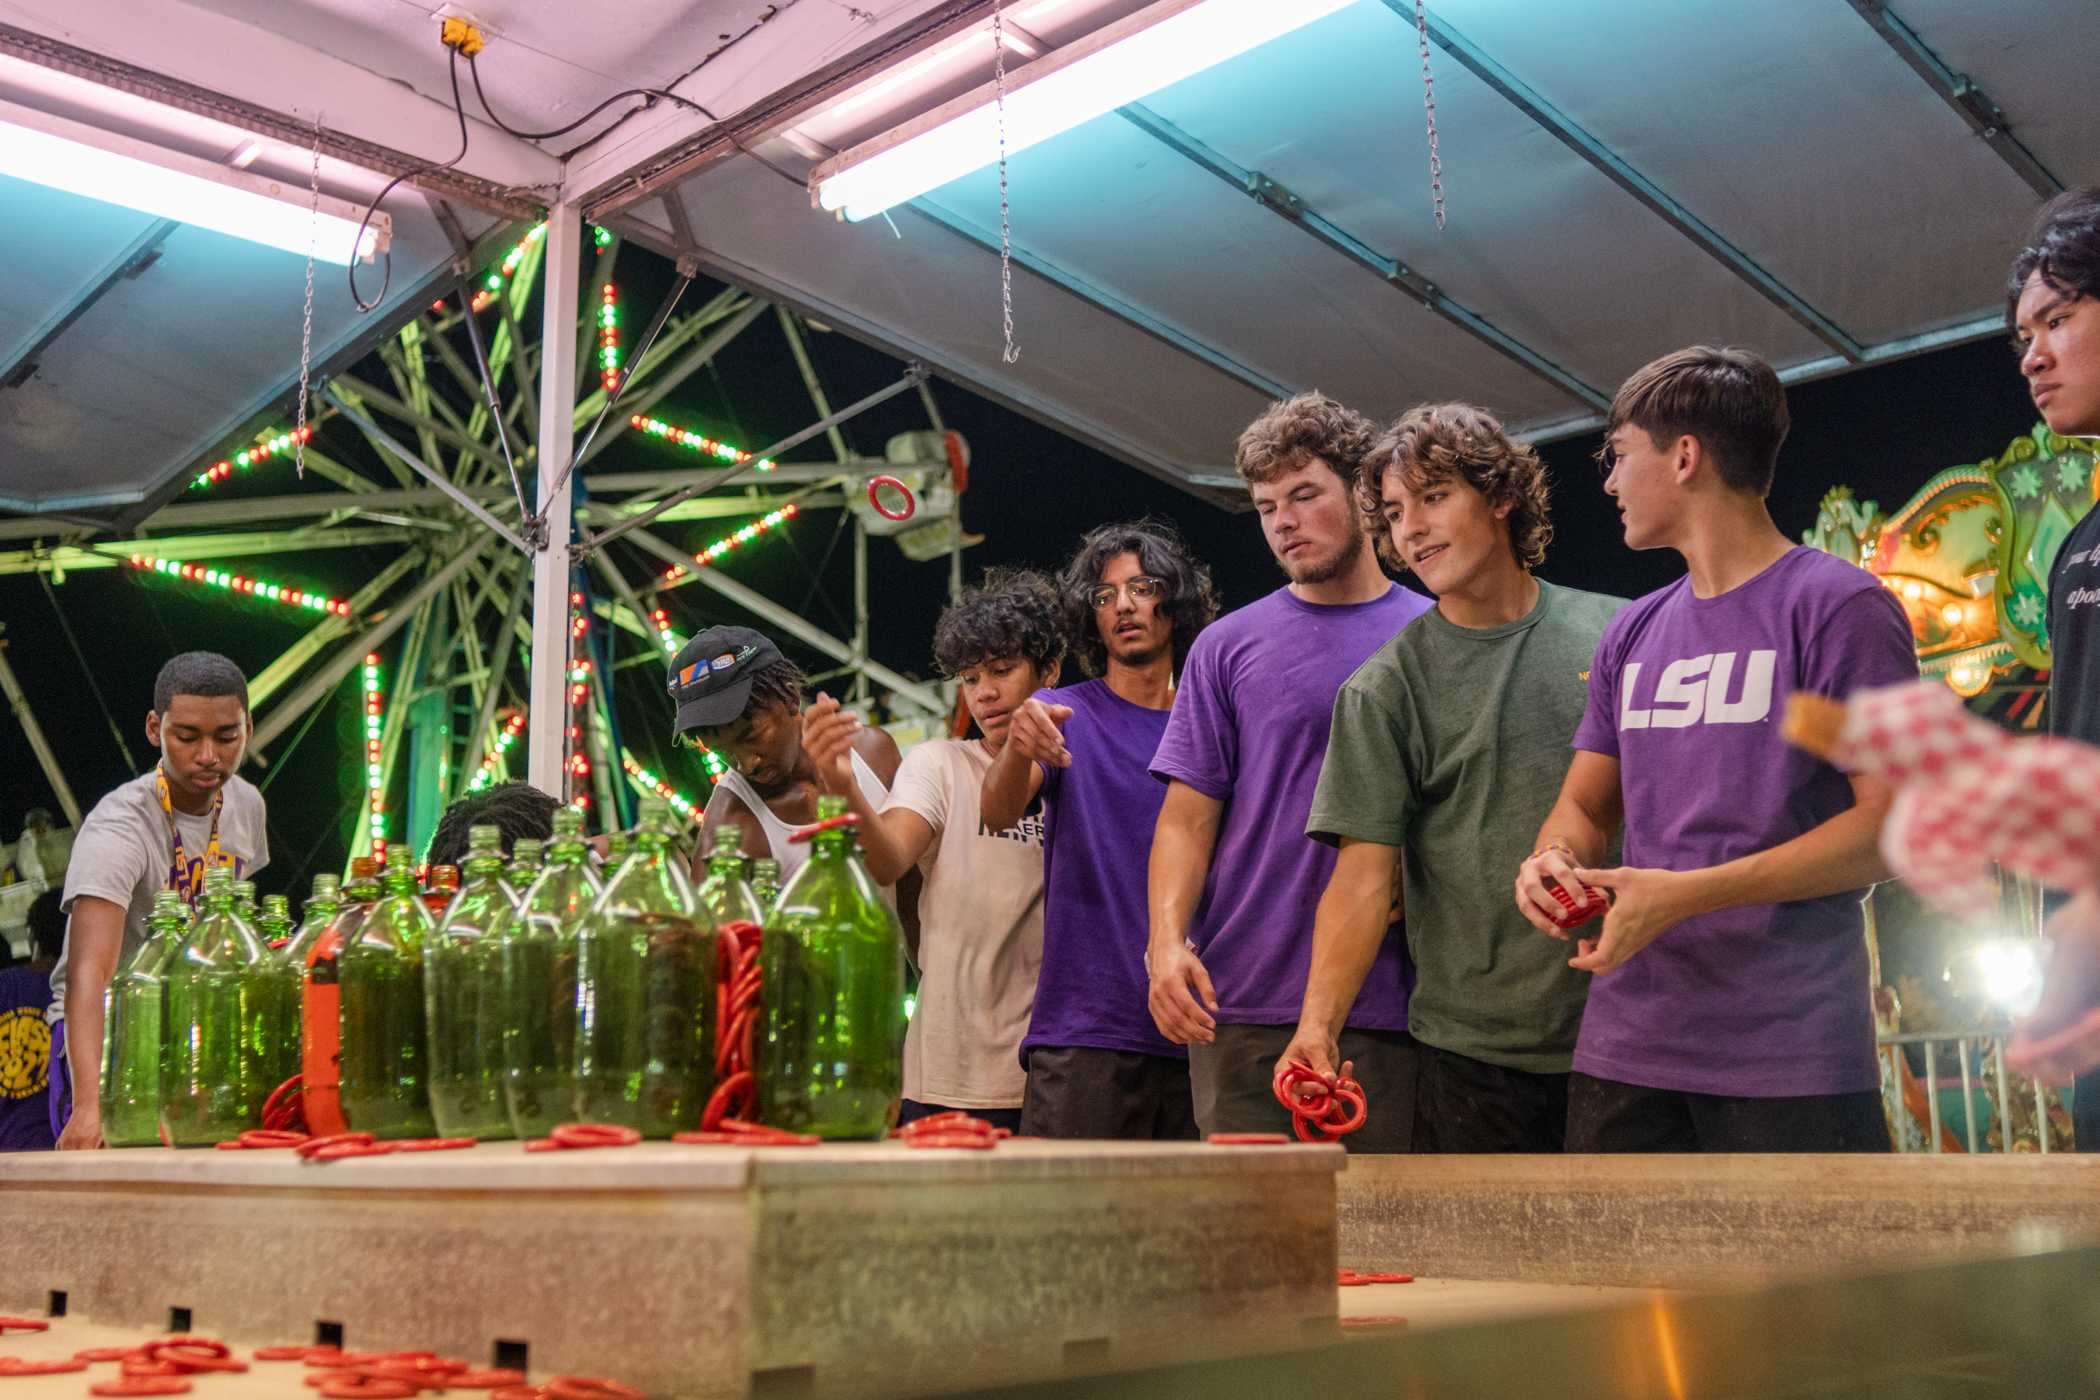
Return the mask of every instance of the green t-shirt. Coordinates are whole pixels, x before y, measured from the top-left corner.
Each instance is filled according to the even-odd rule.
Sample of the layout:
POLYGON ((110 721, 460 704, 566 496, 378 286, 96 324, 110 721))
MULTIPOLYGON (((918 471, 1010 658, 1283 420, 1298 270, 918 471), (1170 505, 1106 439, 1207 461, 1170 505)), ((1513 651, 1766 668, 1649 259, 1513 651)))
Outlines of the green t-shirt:
POLYGON ((1558 794, 1571 760, 1570 742, 1585 709, 1590 662, 1605 625, 1626 600, 1540 583, 1539 601, 1521 620, 1489 629, 1461 628, 1432 609, 1371 655, 1336 695, 1328 748, 1307 826, 1308 836, 1332 843, 1346 837, 1401 848, 1406 933, 1418 978, 1409 1003, 1409 1029, 1430 1046, 1533 1074, 1569 1071, 1589 977, 1567 966, 1571 945, 1540 934, 1513 906, 1512 882, 1558 794))

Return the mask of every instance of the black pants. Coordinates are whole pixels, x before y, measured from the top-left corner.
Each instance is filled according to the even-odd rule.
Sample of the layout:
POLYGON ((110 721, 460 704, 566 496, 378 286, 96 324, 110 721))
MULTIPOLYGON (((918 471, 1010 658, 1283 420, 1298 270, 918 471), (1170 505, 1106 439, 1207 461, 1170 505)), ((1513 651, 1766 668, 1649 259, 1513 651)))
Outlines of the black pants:
POLYGON ((2080 1152, 2100 1152, 2100 1071, 2092 1071, 2077 1077, 2073 1082, 2072 1109, 2074 1144, 2073 1150, 2080 1152))
POLYGON ((1874 1091, 1832 1095, 1764 1098, 1720 1096, 1657 1089, 1598 1079, 1575 1071, 1568 1084, 1567 1150, 1574 1153, 1637 1152, 1800 1153, 1891 1151, 1881 1095, 1874 1091))
MULTIPOLYGON (((1189 1046, 1189 1068, 1196 1120, 1205 1135, 1220 1132, 1292 1132, 1291 1114, 1276 1101, 1272 1084, 1276 1063, 1296 1032, 1292 1026, 1218 1024, 1212 1044, 1189 1046)), ((1351 1152, 1396 1153, 1411 1151, 1416 1113, 1416 1044, 1408 1033, 1345 1029, 1338 1040, 1343 1061, 1354 1061, 1354 1075, 1364 1088, 1368 1111, 1363 1127, 1339 1140, 1351 1152)))
POLYGON ((1564 1073, 1532 1073, 1501 1066, 1417 1042, 1418 1080, 1413 1150, 1428 1153, 1557 1153, 1563 1150, 1568 1120, 1568 1075, 1564 1073))
POLYGON ((962 1111, 990 1123, 995 1127, 1002 1127, 1019 1134, 1021 1110, 1017 1108, 974 1108, 955 1110, 951 1106, 921 1102, 906 1098, 901 1101, 900 1127, 914 1121, 949 1111, 962 1111))
POLYGON ((1188 1066, 1179 1058, 1087 1047, 1035 1047, 1029 1051, 1020 1135, 1071 1139, 1192 1140, 1198 1136, 1190 1096, 1188 1066))

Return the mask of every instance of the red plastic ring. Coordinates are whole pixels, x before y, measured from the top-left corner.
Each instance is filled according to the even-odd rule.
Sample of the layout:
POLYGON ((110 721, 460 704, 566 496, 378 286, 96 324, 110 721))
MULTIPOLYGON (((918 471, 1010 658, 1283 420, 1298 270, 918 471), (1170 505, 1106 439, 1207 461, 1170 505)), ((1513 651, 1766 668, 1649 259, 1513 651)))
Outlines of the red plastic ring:
POLYGON ((366 1374, 354 1376, 327 1377, 318 1387, 320 1394, 333 1400, 406 1400, 419 1394, 422 1387, 417 1382, 377 1375, 366 1374))
POLYGON ((18 1317, 0 1317, 0 1332, 15 1330, 38 1332, 47 1331, 50 1325, 47 1320, 18 1317))
POLYGON ((192 1383, 188 1380, 176 1377, 141 1376, 103 1381, 92 1384, 88 1389, 92 1396, 115 1397, 163 1396, 186 1394, 192 1390, 192 1383))
POLYGON ((494 1389, 520 1386, 526 1382, 526 1373, 513 1369, 485 1369, 481 1370, 465 1370, 445 1375, 443 1382, 444 1386, 471 1389, 494 1389))
POLYGON ((551 1378, 543 1390, 549 1400, 645 1400, 643 1392, 618 1382, 602 1378, 567 1376, 551 1378))
POLYGON ((118 1362, 142 1355, 142 1348, 136 1346, 128 1347, 117 1347, 116 1346, 84 1349, 74 1354, 74 1359, 89 1363, 118 1362))
POLYGON ((909 487, 897 477, 885 475, 870 478, 867 488, 868 499, 871 506, 877 513, 892 521, 902 521, 910 519, 915 513, 917 501, 909 487), (885 506, 880 498, 879 488, 886 486, 893 487, 904 495, 905 505, 901 512, 894 511, 885 506))
POLYGON ((1288 1144, 1290 1140, 1287 1134, 1268 1132, 1212 1133, 1205 1141, 1214 1145, 1263 1145, 1288 1144))
POLYGON ((804 843, 821 832, 842 827, 857 827, 861 818, 855 813, 849 812, 839 816, 833 817, 796 830, 788 838, 791 843, 804 843))
POLYGON ((991 1150, 999 1140, 988 1133, 960 1132, 940 1132, 923 1134, 904 1139, 906 1147, 917 1149, 950 1149, 991 1150))
POLYGON ((478 1139, 470 1137, 432 1138, 401 1141, 391 1144, 395 1152, 422 1152, 466 1149, 478 1146, 478 1139))
POLYGON ((42 1361, 30 1361, 9 1357, 0 1359, 0 1375, 13 1377, 61 1374, 86 1371, 88 1363, 74 1358, 64 1358, 42 1361))
POLYGON ((599 1123, 573 1123, 556 1126, 550 1133, 550 1138, 564 1148, 574 1149, 627 1146, 639 1143, 642 1139, 641 1133, 633 1128, 615 1124, 599 1123))

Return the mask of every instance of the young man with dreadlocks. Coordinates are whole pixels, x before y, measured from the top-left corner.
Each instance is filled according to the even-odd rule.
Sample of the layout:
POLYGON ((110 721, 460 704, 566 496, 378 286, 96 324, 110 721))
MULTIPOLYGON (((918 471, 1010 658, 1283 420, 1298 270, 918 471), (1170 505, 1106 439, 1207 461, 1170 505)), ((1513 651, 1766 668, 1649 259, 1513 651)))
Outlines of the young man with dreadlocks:
POLYGON ((503 851, 508 857, 517 839, 548 840, 552 836, 554 812, 561 806, 558 800, 525 782, 511 781, 492 785, 457 800, 444 811, 430 840, 424 859, 429 866, 464 864, 469 847, 471 826, 492 825, 500 830, 503 851))
POLYGON ((1164 789, 1148 775, 1175 700, 1175 674, 1199 632, 1218 612, 1210 575, 1167 524, 1146 521, 1098 527, 1086 536, 1059 579, 1068 637, 1093 679, 1033 695, 1014 714, 1005 745, 986 771, 981 798, 982 819, 995 830, 1010 828, 1041 798, 1044 810, 1045 871, 1044 952, 1037 993, 1021 1052, 1027 1072, 1021 1123, 1029 1135, 1069 1138, 1171 1139, 1197 1136, 1184 1049, 1162 1036, 1146 1008, 1146 861, 1164 789))
MULTIPOLYGON (((675 731, 680 740, 695 740, 723 756, 730 764, 717 781, 704 812, 705 838, 693 855, 694 878, 702 879, 715 831, 728 824, 738 832, 745 853, 778 861, 784 882, 808 861, 809 845, 790 841, 793 832, 816 821, 816 800, 822 789, 815 764, 803 744, 801 711, 806 677, 764 634, 744 627, 717 626, 693 636, 669 664, 669 689, 676 708, 675 731)), ((901 758, 894 739, 871 725, 853 736, 850 761, 857 781, 875 804, 885 801, 901 758)))
MULTIPOLYGON (((1190 650, 1176 704, 1150 768, 1167 787, 1150 848, 1150 1015, 1167 1039, 1187 1047, 1196 1118, 1204 1133, 1287 1130, 1291 1122, 1271 1090, 1274 1061, 1292 1037, 1305 989, 1317 902, 1336 861, 1333 849, 1305 835, 1336 694, 1359 664, 1430 607, 1429 600, 1388 580, 1370 543, 1354 496, 1362 467, 1378 431, 1368 419, 1323 394, 1306 393, 1272 405, 1239 436, 1235 464, 1249 490, 1265 541, 1287 578, 1285 585, 1209 627, 1190 650)), ((1409 1026, 1407 955, 1398 922, 1382 918, 1373 966, 1344 1006, 1343 1051, 1378 1111, 1346 1144, 1353 1151, 1405 1151, 1409 1148, 1415 1081, 1409 1026)))
POLYGON ((188 652, 173 657, 160 670, 144 725, 147 742, 162 753, 156 768, 108 793, 89 813, 76 838, 63 889, 68 928, 65 947, 51 973, 52 1064, 65 1066, 70 1083, 53 1082, 52 1110, 61 1150, 103 1146, 99 1101, 104 993, 115 970, 144 943, 146 920, 157 892, 171 888, 193 905, 209 868, 230 866, 236 879, 250 877, 269 860, 262 793, 236 774, 251 732, 246 680, 235 663, 213 652, 188 652))
POLYGON ((1064 647, 1057 594, 1050 580, 1031 571, 996 572, 940 615, 933 643, 941 672, 956 679, 981 738, 927 740, 904 756, 887 802, 878 808, 855 779, 849 759, 862 724, 829 696, 820 697, 804 716, 803 744, 827 789, 843 794, 861 818, 861 841, 870 875, 886 886, 915 868, 924 878, 919 899, 919 1000, 905 1040, 902 1122, 957 1108, 1018 1132, 1025 1084, 1018 1053, 1033 1005, 1043 945, 1043 821, 1038 813, 995 828, 979 812, 983 777, 1006 743, 1013 714, 1039 689, 1057 684, 1064 647))

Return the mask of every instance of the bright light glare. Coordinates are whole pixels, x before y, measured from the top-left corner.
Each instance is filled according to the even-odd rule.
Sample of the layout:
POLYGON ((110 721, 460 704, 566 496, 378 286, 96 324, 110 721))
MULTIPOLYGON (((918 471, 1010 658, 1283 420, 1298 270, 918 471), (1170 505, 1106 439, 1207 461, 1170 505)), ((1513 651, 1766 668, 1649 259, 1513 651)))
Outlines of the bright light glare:
MULTIPOLYGON (((310 213, 308 191, 292 191, 266 179, 67 121, 36 115, 34 126, 0 116, 0 174, 305 256, 311 241, 316 260, 347 266, 357 234, 357 221, 330 210, 341 202, 325 198, 319 214, 310 213)), ((367 261, 390 234, 391 220, 376 214, 358 250, 367 261)))
POLYGON ((2032 1014, 2043 991, 2044 945, 2036 939, 2007 937, 1984 940, 1956 957, 1961 981, 1968 989, 2017 1020, 2032 1014))
MULTIPOLYGON (((1354 0, 1203 0, 1031 80, 1020 70, 1005 99, 1006 148, 1010 156, 1125 104, 1140 99, 1345 7, 1354 0)), ((860 221, 998 160, 998 115, 989 89, 980 89, 972 106, 936 126, 856 161, 851 151, 839 158, 839 169, 819 180, 819 205, 860 221)), ((1055 52, 1037 64, 1056 64, 1055 52)))

